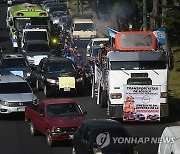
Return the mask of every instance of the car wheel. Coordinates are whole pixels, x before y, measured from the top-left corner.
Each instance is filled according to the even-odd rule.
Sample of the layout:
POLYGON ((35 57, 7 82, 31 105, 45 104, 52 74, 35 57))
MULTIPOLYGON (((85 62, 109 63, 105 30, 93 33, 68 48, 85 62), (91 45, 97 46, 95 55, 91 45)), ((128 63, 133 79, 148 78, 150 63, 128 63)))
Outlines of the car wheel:
POLYGON ((107 91, 103 90, 102 89, 100 96, 100 107, 103 108, 107 108, 107 91))
POLYGON ((77 154, 77 153, 74 147, 72 149, 72 154, 77 154))
POLYGON ((46 140, 49 147, 52 147, 54 145, 54 141, 52 140, 52 136, 49 130, 47 130, 46 135, 46 140))
POLYGON ((32 121, 30 123, 30 132, 32 136, 36 136, 37 134, 37 130, 34 125, 32 121))
POLYGON ((46 84, 44 87, 44 95, 47 97, 45 98, 50 97, 50 93, 47 89, 46 84))

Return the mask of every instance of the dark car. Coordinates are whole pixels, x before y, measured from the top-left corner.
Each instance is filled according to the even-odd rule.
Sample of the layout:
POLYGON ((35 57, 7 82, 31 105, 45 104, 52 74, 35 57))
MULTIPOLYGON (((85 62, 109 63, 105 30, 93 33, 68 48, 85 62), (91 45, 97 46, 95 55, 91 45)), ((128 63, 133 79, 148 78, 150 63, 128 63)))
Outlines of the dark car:
POLYGON ((30 83, 31 83, 33 78, 32 74, 32 70, 29 64, 27 59, 21 54, 2 54, 0 58, 0 72, 1 76, 3 74, 11 74, 18 75, 22 77, 28 81, 30 83))
POLYGON ((46 58, 42 59, 38 67, 37 68, 37 73, 36 86, 37 90, 40 90, 42 88, 44 89, 44 93, 46 97, 47 97, 54 93, 71 93, 69 92, 75 93, 79 95, 81 95, 83 91, 84 82, 82 77, 81 77, 74 64, 72 61, 63 57, 48 57, 50 58, 46 58))
POLYGON ((126 138, 130 138, 131 137, 129 134, 121 124, 117 121, 109 119, 99 119, 97 120, 93 119, 91 120, 87 120, 82 122, 80 126, 76 131, 74 134, 73 141, 73 146, 72 153, 75 154, 100 154, 98 153, 105 154, 138 154, 137 147, 133 142, 132 144, 128 143, 119 143, 116 139, 116 143, 114 138, 120 138, 121 141, 126 138))

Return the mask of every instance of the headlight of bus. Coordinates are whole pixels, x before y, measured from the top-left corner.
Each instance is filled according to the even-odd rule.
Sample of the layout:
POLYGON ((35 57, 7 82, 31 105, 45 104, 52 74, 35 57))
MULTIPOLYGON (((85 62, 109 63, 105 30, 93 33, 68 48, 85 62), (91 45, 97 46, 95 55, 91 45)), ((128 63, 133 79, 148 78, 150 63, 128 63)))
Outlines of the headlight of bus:
POLYGON ((48 78, 45 80, 49 83, 51 83, 55 84, 56 82, 56 80, 48 78))
POLYGON ((9 106, 11 104, 9 102, 1 100, 0 103, 1 105, 5 106, 9 106))

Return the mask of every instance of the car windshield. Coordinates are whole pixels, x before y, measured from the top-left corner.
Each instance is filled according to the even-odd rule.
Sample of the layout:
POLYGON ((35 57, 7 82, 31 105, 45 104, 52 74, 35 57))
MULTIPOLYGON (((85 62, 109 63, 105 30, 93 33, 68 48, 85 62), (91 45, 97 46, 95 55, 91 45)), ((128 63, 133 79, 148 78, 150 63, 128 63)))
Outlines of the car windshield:
POLYGON ((70 73, 74 72, 73 73, 75 72, 75 68, 73 64, 70 62, 52 62, 48 64, 47 68, 48 72, 53 73, 54 72, 67 73, 72 72, 70 73))
POLYGON ((16 58, 18 59, 4 59, 2 63, 2 67, 5 68, 16 68, 27 67, 28 65, 25 60, 26 59, 20 58, 16 58))
POLYGON ((95 31, 95 27, 93 23, 78 23, 76 24, 75 25, 75 29, 73 30, 78 31, 82 31, 80 30, 85 31, 95 31))
POLYGON ((166 69, 166 62, 164 61, 142 61, 136 62, 138 61, 132 61, 128 62, 124 61, 118 62, 120 61, 112 61, 110 65, 111 65, 111 70, 138 70, 136 69, 141 70, 147 70, 162 69, 166 69))
POLYGON ((62 11, 67 11, 67 8, 63 7, 51 7, 49 10, 49 12, 62 11))
POLYGON ((66 13, 68 12, 62 11, 56 11, 58 12, 53 12, 53 15, 51 16, 56 17, 60 17, 68 14, 66 13))
POLYGON ((110 46, 110 44, 109 40, 105 41, 94 41, 94 42, 93 46, 99 46, 100 44, 104 44, 105 46, 105 44, 109 46, 110 46))
POLYGON ((46 111, 47 109, 47 115, 48 117, 59 116, 77 116, 82 115, 82 113, 80 109, 77 104, 73 103, 65 103, 61 104, 51 104, 47 105, 46 111))
POLYGON ((45 31, 27 31, 26 33, 25 31, 24 38, 25 36, 25 41, 32 40, 42 40, 47 41, 47 32, 45 31))
POLYGON ((50 48, 49 48, 48 44, 29 44, 27 48, 27 52, 50 52, 50 48))
POLYGON ((29 85, 25 82, 11 82, 7 83, 0 83, 0 93, 2 94, 6 94, 21 93, 32 93, 32 91, 29 85))

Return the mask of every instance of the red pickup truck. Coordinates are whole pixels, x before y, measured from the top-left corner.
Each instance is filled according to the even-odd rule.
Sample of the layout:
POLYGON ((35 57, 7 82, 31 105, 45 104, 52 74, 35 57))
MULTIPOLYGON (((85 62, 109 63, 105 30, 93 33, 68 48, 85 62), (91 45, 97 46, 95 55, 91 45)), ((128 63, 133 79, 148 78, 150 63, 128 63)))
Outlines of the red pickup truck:
POLYGON ((26 106, 25 111, 25 121, 28 121, 30 125, 30 131, 31 135, 35 135, 39 132, 46 135, 46 138, 48 146, 53 146, 55 141, 67 140, 71 140, 73 138, 73 134, 80 125, 82 121, 86 120, 85 116, 86 112, 82 112, 82 110, 79 105, 77 105, 75 101, 71 99, 46 99, 41 102, 41 103, 34 105, 30 106, 26 106))

